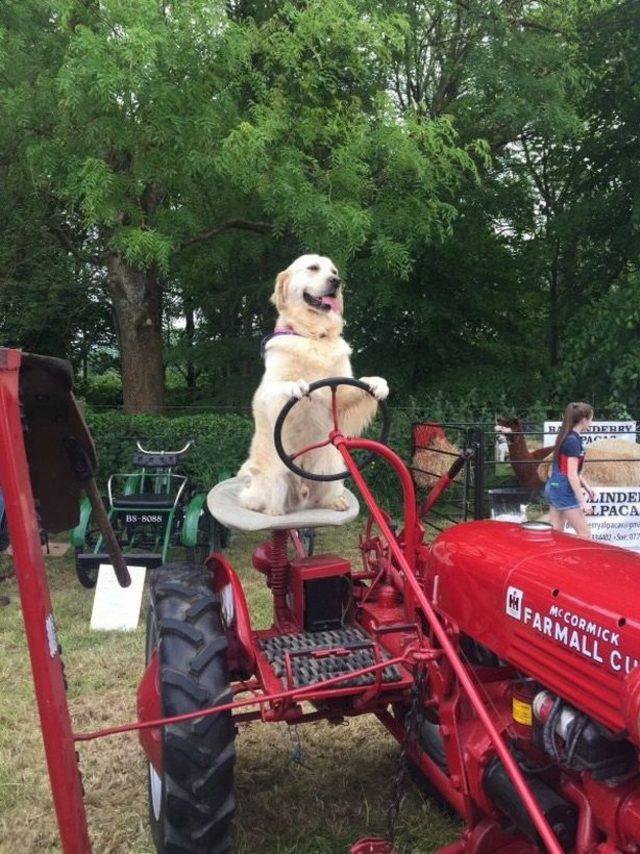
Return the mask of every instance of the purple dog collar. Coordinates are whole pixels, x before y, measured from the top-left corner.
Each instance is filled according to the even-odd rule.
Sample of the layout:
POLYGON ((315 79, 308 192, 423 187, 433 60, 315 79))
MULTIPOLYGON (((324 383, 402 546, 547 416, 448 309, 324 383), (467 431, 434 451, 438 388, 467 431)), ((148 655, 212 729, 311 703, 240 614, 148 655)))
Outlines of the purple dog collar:
POLYGON ((260 355, 264 360, 266 353, 266 345, 272 338, 285 335, 292 335, 300 337, 300 333, 298 333, 291 327, 275 327, 274 331, 266 336, 261 340, 260 351, 260 355))

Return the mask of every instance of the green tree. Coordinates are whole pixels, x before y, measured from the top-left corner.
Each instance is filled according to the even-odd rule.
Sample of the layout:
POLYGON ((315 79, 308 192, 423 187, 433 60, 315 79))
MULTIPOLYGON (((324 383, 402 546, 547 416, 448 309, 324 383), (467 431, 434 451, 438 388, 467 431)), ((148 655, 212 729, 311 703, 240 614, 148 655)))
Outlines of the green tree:
POLYGON ((25 155, 24 136, 41 130, 46 101, 39 77, 60 60, 60 46, 41 4, 7 3, 0 9, 0 183, 3 203, 0 207, 0 340, 3 346, 14 346, 37 352, 70 358, 81 369, 86 363, 90 347, 111 342, 110 309, 104 297, 100 273, 76 256, 75 249, 83 244, 80 224, 72 216, 64 217, 51 196, 34 192, 30 163, 25 155), (28 48, 36 42, 39 46, 38 53, 28 48), (16 126, 16 113, 20 115, 21 126, 16 126), (69 241, 64 245, 61 236, 69 241))
POLYGON ((638 283, 638 97, 637 4, 626 0, 572 0, 563 4, 528 0, 311 0, 303 4, 281 0, 194 0, 174 5, 147 0, 9 0, 0 7, 0 175, 4 195, 0 248, 3 339, 69 354, 81 365, 93 341, 108 341, 112 309, 128 410, 160 408, 164 374, 180 372, 190 399, 206 393, 221 402, 246 403, 260 368, 256 343, 274 320, 268 299, 275 273, 303 250, 333 254, 348 282, 348 336, 354 345, 358 371, 388 374, 399 396, 445 387, 448 392, 500 388, 521 399, 590 387, 619 400, 634 387, 633 300, 638 283), (612 339, 628 342, 615 370, 601 357, 612 339))
POLYGON ((21 8, 11 4, 0 15, 6 47, 1 69, 10 77, 0 93, 7 130, 19 140, 21 158, 28 162, 36 197, 54 201, 57 235, 79 258, 105 270, 121 357, 125 409, 159 409, 163 400, 162 300, 181 252, 235 229, 248 233, 293 234, 303 246, 321 246, 344 261, 366 243, 379 264, 399 275, 411 265, 411 246, 446 231, 455 209, 441 198, 473 164, 446 118, 427 122, 400 118, 384 91, 384 60, 400 26, 395 15, 366 16, 357 4, 343 0, 280 5, 276 14, 257 20, 221 3, 198 0, 171 5, 145 0, 132 4, 119 0, 31 0, 21 8), (34 70, 17 59, 27 53, 41 57, 34 70), (81 233, 68 230, 70 219, 80 222, 81 233))
POLYGON ((563 329, 559 386, 562 396, 594 396, 596 404, 609 406, 614 410, 629 409, 637 412, 640 402, 638 289, 640 262, 640 236, 637 225, 640 206, 640 141, 637 130, 640 119, 640 98, 636 81, 640 72, 640 60, 634 35, 640 23, 640 11, 636 2, 602 3, 596 15, 582 26, 582 61, 590 69, 591 85, 585 90, 581 105, 585 127, 567 158, 572 183, 563 217, 557 221, 556 237, 569 261, 570 273, 559 296, 563 329))
POLYGON ((381 280, 372 329, 370 304, 362 297, 359 346, 397 370, 396 383, 407 394, 432 389, 434 384, 463 391, 481 384, 480 369, 486 380, 483 387, 499 386, 525 397, 545 388, 548 363, 539 341, 546 340, 548 265, 543 258, 544 240, 536 241, 536 253, 531 253, 531 236, 544 234, 539 190, 524 157, 523 140, 552 138, 558 144, 578 127, 577 103, 584 71, 576 59, 577 4, 562 6, 524 2, 490 2, 475 0, 404 0, 399 4, 379 0, 373 8, 400 13, 408 25, 403 28, 401 41, 392 45, 388 81, 402 114, 426 122, 449 117, 462 145, 470 146, 481 137, 489 157, 476 157, 478 172, 456 187, 449 200, 457 215, 443 240, 424 242, 413 250, 413 264, 402 289, 381 280), (375 347, 366 345, 373 331, 375 347))

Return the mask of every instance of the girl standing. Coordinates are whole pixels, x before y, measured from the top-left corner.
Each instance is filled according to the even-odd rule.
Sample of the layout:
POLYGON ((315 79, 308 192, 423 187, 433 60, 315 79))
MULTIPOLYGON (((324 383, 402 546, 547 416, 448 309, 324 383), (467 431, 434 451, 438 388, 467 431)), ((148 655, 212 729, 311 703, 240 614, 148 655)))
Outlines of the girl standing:
POLYGON ((567 522, 573 527, 579 537, 592 539, 585 515, 592 512, 583 495, 583 488, 592 501, 596 495, 584 480, 581 475, 585 452, 581 434, 588 430, 593 420, 593 408, 587 402, 573 402, 566 407, 562 424, 556 440, 551 471, 544 490, 545 497, 550 505, 550 523, 555 530, 563 531, 567 522))

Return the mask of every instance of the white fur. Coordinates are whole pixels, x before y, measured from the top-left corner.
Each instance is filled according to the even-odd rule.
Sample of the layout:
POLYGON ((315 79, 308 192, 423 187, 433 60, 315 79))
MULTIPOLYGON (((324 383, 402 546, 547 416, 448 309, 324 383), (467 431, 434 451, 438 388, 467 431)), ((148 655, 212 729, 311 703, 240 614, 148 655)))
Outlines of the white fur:
POLYGON ((496 424, 494 427, 496 437, 495 440, 495 461, 497 462, 504 463, 508 457, 509 451, 508 441, 505 434, 511 432, 511 428, 496 424))
MULTIPOLYGON (((314 297, 326 295, 330 278, 338 274, 330 258, 314 255, 303 255, 277 276, 273 300, 279 312, 277 327, 291 327, 300 335, 281 335, 270 339, 266 346, 264 375, 253 399, 254 432, 249 457, 237 474, 244 480, 239 501, 247 508, 272 515, 280 515, 294 510, 316 507, 343 510, 347 508, 342 481, 323 483, 301 478, 287 469, 277 455, 274 443, 274 427, 277 416, 288 399, 294 397, 300 400, 287 417, 282 435, 285 451, 293 453, 310 444, 326 439, 332 427, 331 389, 321 389, 306 397, 309 384, 320 379, 353 376, 350 361, 351 349, 342 336, 342 286, 337 294, 338 310, 327 311, 310 306, 303 298, 304 291, 314 297)), ((384 400, 389 392, 386 381, 379 377, 362 377, 374 393, 375 399, 362 390, 347 386, 340 387, 337 394, 340 428, 349 436, 358 436, 375 415, 378 400, 384 400)), ((344 470, 344 461, 332 444, 295 459, 297 464, 311 472, 329 474, 344 470)))

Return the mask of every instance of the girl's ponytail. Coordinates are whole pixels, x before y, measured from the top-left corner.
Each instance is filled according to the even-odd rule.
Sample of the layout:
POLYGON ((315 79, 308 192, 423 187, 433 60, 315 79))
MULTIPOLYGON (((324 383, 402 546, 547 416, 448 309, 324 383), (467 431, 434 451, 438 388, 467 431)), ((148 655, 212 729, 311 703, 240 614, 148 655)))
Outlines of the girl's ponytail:
POLYGON ((585 418, 593 418, 593 408, 589 403, 583 402, 573 402, 568 404, 565 410, 563 420, 554 447, 553 460, 558 464, 560 451, 562 444, 575 425, 585 418))

